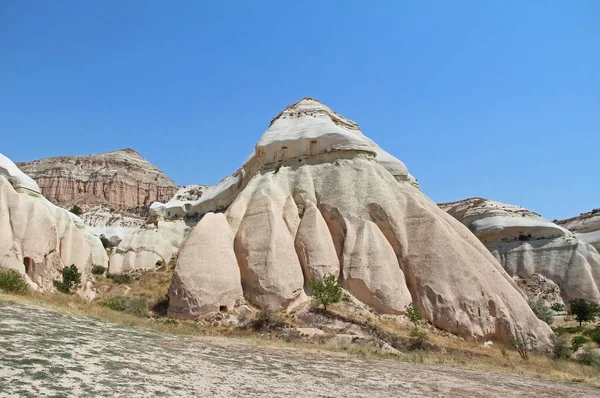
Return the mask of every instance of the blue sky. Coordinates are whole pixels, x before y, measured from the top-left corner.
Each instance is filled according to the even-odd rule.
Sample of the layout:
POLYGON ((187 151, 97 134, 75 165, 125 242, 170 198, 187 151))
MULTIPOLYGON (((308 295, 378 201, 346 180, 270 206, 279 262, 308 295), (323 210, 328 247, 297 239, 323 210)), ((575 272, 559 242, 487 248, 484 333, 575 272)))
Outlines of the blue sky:
POLYGON ((600 206, 600 1, 427 2, 379 1, 176 1, 3 1, 0 7, 0 151, 15 161, 62 155, 97 153, 127 147, 134 148, 179 184, 215 183, 239 167, 273 118, 284 106, 310 95, 361 125, 363 132, 406 163, 426 194, 439 203, 478 195, 527 207, 550 219, 568 217, 600 206))

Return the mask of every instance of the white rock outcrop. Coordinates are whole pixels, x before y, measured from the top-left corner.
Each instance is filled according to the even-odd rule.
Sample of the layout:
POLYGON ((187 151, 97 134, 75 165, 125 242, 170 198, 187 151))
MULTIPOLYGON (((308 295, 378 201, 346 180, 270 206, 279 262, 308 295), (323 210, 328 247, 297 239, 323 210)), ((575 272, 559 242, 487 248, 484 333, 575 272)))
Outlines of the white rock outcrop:
MULTIPOLYGON (((94 292, 88 283, 92 262, 96 255, 90 249, 88 240, 97 244, 93 236, 87 236, 81 220, 71 213, 52 204, 41 195, 34 181, 25 175, 6 156, 0 155, 0 268, 13 269, 21 273, 33 288, 45 290, 53 290, 53 280, 60 280, 62 268, 74 264, 82 274, 82 286, 78 291, 83 297, 93 298, 94 292)), ((101 258, 97 261, 105 261, 101 258)))
POLYGON ((176 272, 187 275, 187 283, 174 277, 171 289, 195 304, 187 307, 177 300, 173 311, 180 317, 195 317, 204 304, 213 310, 221 292, 205 289, 223 266, 210 267, 204 261, 198 262, 196 273, 191 258, 200 258, 210 245, 229 253, 228 268, 233 266, 229 247, 233 248, 240 273, 240 281, 234 290, 241 286, 245 298, 259 307, 273 309, 290 309, 307 299, 306 281, 310 278, 333 272, 350 293, 382 313, 401 313, 411 301, 436 326, 462 336, 481 339, 505 339, 510 334, 542 349, 550 345, 551 329, 533 314, 522 293, 497 261, 466 227, 443 211, 416 187, 416 182, 400 161, 382 155, 383 151, 363 135, 356 124, 335 113, 317 101, 307 98, 287 108, 275 118, 256 146, 255 152, 238 172, 238 181, 231 193, 236 198, 224 213, 231 233, 208 234, 209 230, 223 231, 223 219, 212 216, 194 228, 195 240, 184 243, 180 253, 186 253, 186 262, 178 261, 176 272), (193 284, 197 289, 186 288, 193 284))
POLYGON ((169 294, 169 301, 168 316, 175 318, 181 317, 187 318, 213 312, 226 311, 233 308, 238 300, 244 299, 240 279, 240 271, 233 248, 233 235, 224 215, 209 213, 198 223, 179 252, 176 270, 169 294))
POLYGON ((113 274, 117 274, 138 269, 147 269, 154 268, 168 264, 176 253, 189 232, 190 228, 181 220, 179 221, 160 221, 155 224, 146 224, 125 235, 111 255, 108 273, 113 274))
POLYGON ((573 232, 578 239, 592 245, 600 252, 600 208, 586 213, 583 213, 576 217, 570 218, 565 220, 557 221, 557 224, 573 232))
POLYGON ((509 274, 527 280, 534 274, 538 274, 558 285, 564 300, 581 297, 593 301, 600 302, 600 255, 594 247, 580 240, 570 231, 543 218, 538 214, 518 206, 511 205, 480 198, 472 198, 457 202, 440 204, 440 207, 467 226, 484 244, 509 274))

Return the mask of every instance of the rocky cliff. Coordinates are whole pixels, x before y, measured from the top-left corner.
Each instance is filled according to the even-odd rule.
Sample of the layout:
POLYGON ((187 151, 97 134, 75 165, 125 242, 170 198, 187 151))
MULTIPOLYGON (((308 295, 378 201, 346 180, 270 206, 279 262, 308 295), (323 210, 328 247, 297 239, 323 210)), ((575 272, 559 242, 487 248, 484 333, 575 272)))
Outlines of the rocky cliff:
POLYGON ((593 246, 581 240, 567 229, 543 218, 538 214, 522 207, 502 203, 482 198, 471 198, 460 201, 438 205, 444 210, 467 226, 482 242, 498 260, 509 274, 514 277, 527 293, 533 298, 543 298, 551 302, 563 299, 583 298, 594 301, 600 302, 600 255, 593 246), (557 286, 560 290, 560 295, 555 294, 557 286))
MULTIPOLYGON (((381 313, 402 314, 408 304, 413 303, 429 321, 438 327, 466 337, 506 339, 510 335, 538 347, 549 347, 552 330, 532 313, 522 293, 497 261, 466 227, 443 211, 422 193, 403 163, 379 147, 362 133, 357 125, 315 100, 306 98, 288 107, 276 117, 257 143, 254 153, 235 174, 209 197, 207 189, 199 199, 177 206, 185 218, 189 212, 202 213, 208 208, 215 208, 214 198, 219 198, 224 214, 205 214, 181 247, 170 291, 169 316, 191 318, 212 311, 226 310, 243 297, 261 308, 290 310, 309 299, 308 281, 328 273, 336 276, 348 292, 381 313)), ((163 205, 152 206, 158 218, 174 208, 163 205)))
POLYGON ((556 222, 557 224, 575 233, 575 234, 579 240, 592 244, 600 252, 600 208, 598 208, 586 213, 583 213, 578 216, 556 222))
POLYGON ((98 205, 103 205, 116 211, 125 210, 136 211, 144 215, 149 205, 155 201, 164 201, 169 199, 177 192, 178 186, 158 169, 132 149, 124 149, 95 155, 54 157, 25 162, 17 163, 18 167, 37 182, 44 196, 52 202, 63 207, 69 207, 75 204, 86 210, 98 205))

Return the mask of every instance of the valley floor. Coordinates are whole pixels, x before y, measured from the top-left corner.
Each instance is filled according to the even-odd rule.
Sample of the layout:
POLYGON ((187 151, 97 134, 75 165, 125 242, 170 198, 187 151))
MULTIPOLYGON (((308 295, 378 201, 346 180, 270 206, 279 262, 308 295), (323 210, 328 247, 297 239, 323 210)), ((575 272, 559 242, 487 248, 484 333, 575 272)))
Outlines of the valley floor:
POLYGON ((295 349, 264 347, 224 338, 167 335, 146 329, 120 326, 89 318, 69 315, 38 307, 0 303, 0 397, 79 396, 124 396, 128 397, 167 396, 254 397, 329 397, 334 396, 353 397, 454 396, 493 397, 500 396, 575 397, 600 396, 600 389, 576 383, 563 383, 503 374, 452 368, 444 365, 428 365, 295 349))

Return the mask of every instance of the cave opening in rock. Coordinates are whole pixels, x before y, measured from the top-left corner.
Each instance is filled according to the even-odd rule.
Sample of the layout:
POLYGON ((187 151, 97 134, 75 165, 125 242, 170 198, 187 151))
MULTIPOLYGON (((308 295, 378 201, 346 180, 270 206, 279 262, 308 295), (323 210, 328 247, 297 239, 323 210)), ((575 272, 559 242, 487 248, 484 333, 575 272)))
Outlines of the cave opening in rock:
POLYGON ((223 313, 228 311, 228 307, 224 305, 220 305, 222 306, 219 306, 219 312, 222 312, 223 313))
POLYGON ((33 280, 35 272, 35 265, 36 265, 33 259, 29 257, 24 257, 23 261, 25 268, 25 272, 29 277, 29 278, 33 280))

